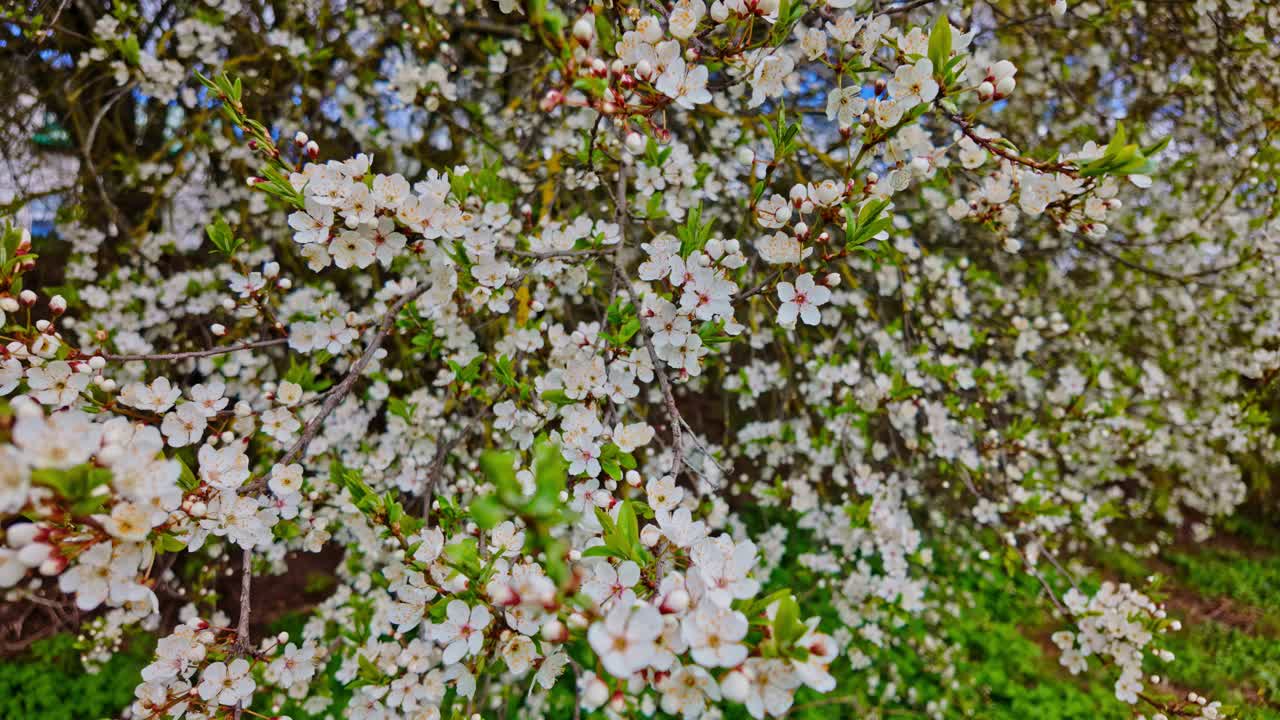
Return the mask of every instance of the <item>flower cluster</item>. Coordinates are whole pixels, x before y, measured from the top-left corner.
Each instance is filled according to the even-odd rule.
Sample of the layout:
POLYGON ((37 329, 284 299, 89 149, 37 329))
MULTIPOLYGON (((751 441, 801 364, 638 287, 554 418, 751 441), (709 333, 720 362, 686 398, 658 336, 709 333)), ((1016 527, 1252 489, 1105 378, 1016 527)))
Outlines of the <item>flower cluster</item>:
POLYGON ((58 186, 75 197, 42 222, 47 191, 0 201, 25 213, 0 226, 0 587, 7 600, 79 608, 87 658, 101 658, 138 626, 162 637, 137 686, 134 719, 329 716, 359 720, 653 715, 782 717, 808 702, 947 716, 973 691, 943 625, 967 603, 949 574, 977 557, 1034 579, 1071 627, 1052 637, 1071 673, 1107 678, 1118 701, 1169 715, 1216 717, 1217 702, 1154 700, 1143 685, 1171 657, 1158 638, 1178 626, 1145 588, 1045 575, 1041 556, 1081 569, 1096 549, 1156 545, 1183 529, 1203 540, 1257 490, 1250 481, 1280 461, 1271 414, 1280 359, 1274 268, 1280 253, 1280 209, 1267 193, 1280 161, 1273 142, 1278 14, 1218 1, 1193 23, 1161 5, 1142 15, 1178 27, 1186 46, 1161 57, 1163 28, 1133 36, 1118 10, 1087 4, 1004 8, 761 0, 596 3, 435 0, 395 9, 344 3, 342 11, 218 0, 154 12, 125 1, 100 18, 0 20, 11 47, 31 46, 15 112, 40 112, 38 142, 75 162, 58 186), (264 621, 259 597, 321 564, 298 636, 252 637, 264 621), (931 694, 899 686, 906 658, 944 682, 931 694), (67 87, 85 107, 64 116, 67 87))

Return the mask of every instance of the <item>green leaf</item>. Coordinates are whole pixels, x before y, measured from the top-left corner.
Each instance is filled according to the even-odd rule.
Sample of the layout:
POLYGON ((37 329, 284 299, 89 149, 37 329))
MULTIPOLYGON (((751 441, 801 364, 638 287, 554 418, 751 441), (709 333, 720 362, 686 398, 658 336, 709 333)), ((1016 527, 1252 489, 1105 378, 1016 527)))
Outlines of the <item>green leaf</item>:
POLYGON ((935 70, 940 72, 944 70, 950 57, 952 45, 952 36, 950 23, 946 15, 942 14, 938 18, 933 27, 929 37, 928 56, 932 63, 935 70))
POLYGON ((217 250, 228 257, 232 256, 242 241, 235 238, 231 228, 221 214, 216 214, 214 223, 206 226, 206 233, 217 250))
MULTIPOLYGON (((44 468, 31 471, 31 479, 33 483, 51 488, 64 498, 78 504, 89 501, 95 494, 94 490, 111 482, 112 475, 110 470, 93 466, 88 463, 65 469, 54 469, 44 468)), ((100 500, 97 505, 101 505, 100 500)))
POLYGON ((609 514, 601 508, 595 508, 595 513, 598 521, 603 529, 603 534, 606 539, 617 535, 617 526, 609 514))
POLYGON ((545 401, 560 406, 574 404, 576 401, 568 397, 564 390, 559 389, 545 391, 541 394, 541 398, 545 401))
POLYGON ((518 492, 518 483, 515 477, 515 464, 518 458, 513 451, 487 450, 480 456, 480 466, 485 478, 501 492, 505 493, 518 492))
POLYGON ((800 612, 798 604, 793 596, 789 594, 778 601, 778 607, 774 619, 774 640, 778 648, 784 651, 803 635, 806 629, 800 618, 800 612))
POLYGON ((178 480, 179 484, 185 491, 190 492, 196 489, 199 485, 199 481, 185 460, 180 457, 175 457, 175 459, 180 465, 180 472, 178 480))
POLYGON ((598 40, 601 46, 607 53, 612 54, 614 46, 616 42, 616 34, 614 28, 608 19, 607 13, 595 13, 595 27, 598 40))
POLYGON ((642 547, 640 541, 637 517, 633 506, 630 501, 623 501, 617 517, 617 535, 624 547, 633 552, 642 547))
POLYGON ((169 534, 162 534, 156 538, 155 545, 157 551, 161 553, 170 552, 178 552, 186 549, 186 543, 179 539, 169 534))
POLYGON ((615 480, 621 480, 623 476, 622 470, 618 462, 614 460, 600 460, 601 467, 609 476, 615 480))
POLYGON ((469 505, 468 512, 479 527, 485 530, 491 530, 507 518, 507 511, 495 496, 487 495, 476 499, 469 505))
POLYGON ((445 547, 444 554, 450 565, 470 579, 474 580, 480 575, 481 569, 478 552, 478 540, 468 537, 449 545, 445 547))
POLYGON ((413 415, 417 406, 406 402, 402 398, 394 397, 388 398, 388 412, 392 415, 402 418, 407 423, 413 424, 413 415))
POLYGON ((610 557, 622 560, 626 560, 630 559, 629 555, 613 548, 607 545, 600 545, 587 549, 581 553, 582 557, 610 557))

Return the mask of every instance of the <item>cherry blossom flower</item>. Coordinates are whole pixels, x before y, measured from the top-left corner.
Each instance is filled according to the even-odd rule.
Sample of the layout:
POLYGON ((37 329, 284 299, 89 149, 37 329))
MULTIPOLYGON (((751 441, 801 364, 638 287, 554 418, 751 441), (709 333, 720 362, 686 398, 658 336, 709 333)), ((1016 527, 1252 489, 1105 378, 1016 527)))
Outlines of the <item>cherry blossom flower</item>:
POLYGON ((212 663, 205 667, 201 675, 201 681, 197 688, 200 697, 207 701, 215 701, 218 705, 229 706, 247 703, 256 688, 256 684, 250 673, 250 665, 247 659, 237 658, 228 664, 220 661, 212 663))
POLYGON ((821 321, 818 308, 830 301, 832 292, 824 286, 816 285, 811 274, 806 273, 797 277, 795 284, 784 282, 778 283, 778 295, 782 302, 778 312, 778 324, 784 327, 794 327, 797 317, 807 325, 816 325, 821 321))
POLYGON ((434 627, 434 639, 445 647, 443 661, 446 665, 451 665, 468 655, 474 655, 479 652, 484 640, 484 630, 489 624, 491 617, 489 610, 482 605, 472 608, 460 600, 452 600, 446 608, 447 618, 444 622, 434 627))
POLYGON ((652 660, 656 650, 655 642, 663 629, 663 622, 657 610, 646 604, 630 606, 617 602, 603 620, 592 624, 588 632, 589 643, 600 658, 606 671, 618 678, 626 678, 648 666, 652 660))

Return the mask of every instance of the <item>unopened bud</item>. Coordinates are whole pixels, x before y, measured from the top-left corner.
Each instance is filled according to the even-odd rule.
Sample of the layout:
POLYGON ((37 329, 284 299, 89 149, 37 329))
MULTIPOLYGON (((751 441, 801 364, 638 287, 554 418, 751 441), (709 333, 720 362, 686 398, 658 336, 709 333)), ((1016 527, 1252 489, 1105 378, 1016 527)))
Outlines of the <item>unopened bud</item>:
POLYGON ((504 583, 499 585, 495 589, 491 594, 494 603, 500 606, 509 607, 519 604, 520 598, 518 594, 508 585, 504 583))
POLYGON ((726 675, 721 682, 721 691, 725 699, 735 703, 742 703, 747 697, 750 687, 750 683, 747 677, 741 672, 735 670, 726 675))
POLYGON ((558 106, 564 99, 563 93, 558 90, 552 89, 547 92, 540 103, 540 108, 545 112, 549 112, 558 106))
POLYGON ((676 589, 667 595, 660 608, 662 612, 669 614, 678 614, 684 612, 688 607, 690 602, 690 598, 687 592, 682 589, 676 589))
POLYGON ((568 629, 564 623, 557 619, 552 619, 543 625, 541 632, 542 639, 548 642, 555 643, 563 643, 568 639, 569 635, 568 629))
POLYGON ((51 557, 43 562, 39 567, 38 571, 42 576, 51 577, 59 575, 68 566, 68 562, 65 557, 59 556, 51 557))
POLYGON ((609 700, 610 694, 607 685, 598 677, 592 677, 583 692, 583 700, 584 706, 593 709, 602 705, 609 700))
POLYGON ((584 46, 590 46, 595 34, 594 16, 590 14, 586 14, 579 18, 575 23, 573 27, 573 36, 584 46))
POLYGON ((661 532, 656 525, 647 525, 640 533, 640 539, 647 547, 654 547, 661 538, 661 532))

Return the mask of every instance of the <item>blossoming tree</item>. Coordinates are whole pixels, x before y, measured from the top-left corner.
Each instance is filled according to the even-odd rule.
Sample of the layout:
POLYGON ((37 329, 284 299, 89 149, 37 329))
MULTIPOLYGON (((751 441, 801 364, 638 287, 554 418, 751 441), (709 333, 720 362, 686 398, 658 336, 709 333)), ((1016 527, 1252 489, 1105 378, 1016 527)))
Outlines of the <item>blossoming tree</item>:
POLYGON ((1 10, 7 168, 0 273, 4 350, 0 365, 0 582, 9 602, 74 603, 89 660, 110 655, 128 629, 142 625, 163 637, 138 682, 131 718, 272 718, 293 712, 351 718, 589 717, 783 717, 801 702, 839 702, 859 715, 904 708, 957 717, 946 696, 920 699, 894 688, 893 647, 946 667, 935 630, 961 611, 942 565, 984 562, 1035 581, 1057 620, 1060 661, 1150 717, 1224 717, 1219 703, 1158 693, 1148 680, 1173 658, 1161 637, 1177 629, 1151 588, 1101 581, 1093 558, 1104 547, 1141 555, 1182 529, 1202 539, 1251 496, 1251 480, 1277 461, 1269 410, 1280 363, 1275 261, 1280 250, 1275 184, 1280 10, 1250 3, 806 0, 304 2, 62 0, 1 10), (300 555, 337 556, 334 587, 297 636, 261 633, 254 603, 300 555))

